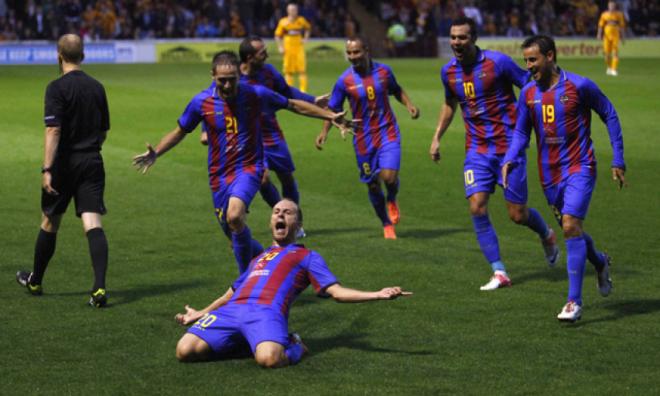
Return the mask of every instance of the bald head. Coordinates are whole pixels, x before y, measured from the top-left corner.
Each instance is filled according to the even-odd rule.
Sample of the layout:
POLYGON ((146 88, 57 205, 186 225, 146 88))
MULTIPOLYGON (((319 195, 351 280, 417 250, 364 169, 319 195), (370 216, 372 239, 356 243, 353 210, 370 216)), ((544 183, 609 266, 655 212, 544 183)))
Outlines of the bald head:
POLYGON ((74 34, 64 34, 58 41, 58 53, 62 58, 64 62, 76 64, 80 64, 84 58, 83 43, 81 39, 78 35, 74 34))

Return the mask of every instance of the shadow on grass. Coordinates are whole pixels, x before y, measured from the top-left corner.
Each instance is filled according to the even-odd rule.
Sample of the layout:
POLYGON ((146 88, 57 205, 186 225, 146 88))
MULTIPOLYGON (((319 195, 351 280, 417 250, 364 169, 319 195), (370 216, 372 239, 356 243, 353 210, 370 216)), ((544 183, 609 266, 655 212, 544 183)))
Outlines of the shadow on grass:
POLYGON ((436 353, 426 350, 398 349, 379 346, 373 344, 368 340, 369 334, 361 330, 369 325, 362 319, 355 319, 351 324, 338 334, 328 337, 322 338, 306 337, 304 333, 313 333, 313 331, 305 332, 304 329, 301 333, 303 341, 308 347, 312 356, 320 354, 326 351, 338 348, 345 348, 369 352, 390 353, 412 355, 432 355, 436 353))
POLYGON ((530 281, 542 280, 554 282, 565 281, 567 280, 567 276, 566 272, 564 268, 548 268, 547 265, 544 269, 529 273, 526 273, 519 276, 515 275, 512 278, 512 283, 515 285, 523 284, 530 281))
POLYGON ((611 312, 611 314, 606 316, 589 320, 583 320, 573 325, 573 327, 580 327, 601 322, 615 321, 621 319, 632 316, 648 314, 660 312, 660 299, 640 299, 636 300, 627 300, 602 303, 601 307, 611 312))
MULTIPOLYGON (((213 283, 209 281, 190 280, 192 281, 163 284, 152 284, 133 289, 108 289, 108 305, 104 308, 110 308, 121 305, 128 304, 138 301, 145 298, 173 293, 188 289, 208 286, 213 283)), ((89 295, 89 291, 77 291, 73 292, 51 293, 47 294, 58 297, 79 296, 89 295)))
POLYGON ((431 239, 453 234, 460 233, 465 233, 473 231, 466 228, 438 228, 436 229, 405 229, 397 232, 397 236, 401 238, 431 239))

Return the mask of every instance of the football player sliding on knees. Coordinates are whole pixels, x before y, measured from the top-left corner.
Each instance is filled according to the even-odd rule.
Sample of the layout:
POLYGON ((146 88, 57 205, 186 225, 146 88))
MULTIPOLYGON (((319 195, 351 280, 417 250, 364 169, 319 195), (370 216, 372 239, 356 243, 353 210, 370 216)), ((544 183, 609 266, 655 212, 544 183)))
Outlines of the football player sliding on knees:
POLYGON ((176 356, 179 361, 190 362, 220 359, 231 357, 248 349, 261 367, 276 368, 296 364, 308 350, 297 333, 289 333, 288 324, 289 309, 294 300, 310 283, 319 297, 331 297, 338 302, 362 302, 380 300, 393 300, 399 297, 413 295, 397 286, 384 288, 378 291, 362 291, 342 286, 319 254, 296 243, 296 234, 301 225, 299 207, 292 200, 284 199, 274 206, 270 221, 273 245, 252 260, 248 268, 223 295, 201 311, 186 305, 186 311, 175 316, 176 321, 183 325, 193 324, 177 343, 176 356))

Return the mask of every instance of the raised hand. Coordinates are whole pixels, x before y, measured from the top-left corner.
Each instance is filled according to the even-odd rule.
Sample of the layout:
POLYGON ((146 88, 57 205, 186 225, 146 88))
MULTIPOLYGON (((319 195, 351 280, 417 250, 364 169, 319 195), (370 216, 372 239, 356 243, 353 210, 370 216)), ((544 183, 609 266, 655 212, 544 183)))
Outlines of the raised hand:
POLYGON ((133 158, 133 164, 137 169, 141 173, 145 174, 152 165, 156 162, 157 156, 156 152, 151 144, 147 143, 147 151, 142 154, 138 155, 133 158))

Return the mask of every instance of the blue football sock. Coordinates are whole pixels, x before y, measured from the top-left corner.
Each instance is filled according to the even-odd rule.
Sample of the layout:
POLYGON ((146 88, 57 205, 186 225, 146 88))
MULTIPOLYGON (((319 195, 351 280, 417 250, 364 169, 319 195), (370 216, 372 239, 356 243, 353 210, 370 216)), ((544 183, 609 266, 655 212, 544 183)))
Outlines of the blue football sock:
POLYGON ((301 359, 303 355, 304 351, 302 344, 290 343, 288 347, 285 350, 285 355, 287 356, 290 365, 294 365, 298 363, 301 359))
POLYGON ((496 263, 497 269, 493 268, 495 270, 505 271, 504 265, 500 260, 500 255, 498 239, 495 231, 490 222, 488 214, 480 216, 473 216, 472 218, 475 231, 480 248, 486 259, 492 265, 496 263))
POLYGON ((287 198, 298 204, 300 199, 299 197, 299 193, 297 184, 295 180, 291 182, 293 183, 282 183, 282 193, 283 197, 287 198))
POLYGON ((598 272, 602 271, 605 265, 605 261, 602 253, 596 250, 594 242, 590 235, 586 233, 582 233, 586 244, 587 254, 587 258, 592 264, 598 272))
POLYGON ((387 201, 390 202, 394 202, 396 201, 396 197, 399 190, 399 187, 400 183, 398 178, 397 178, 396 182, 392 184, 385 183, 385 184, 387 191, 387 201))
POLYGON ((493 271, 494 272, 498 271, 506 273, 506 271, 504 263, 502 261, 498 260, 499 261, 491 262, 491 267, 493 271))
POLYGON ((581 296, 582 290, 582 285, 584 276, 587 252, 586 242, 583 236, 566 239, 567 261, 568 282, 569 284, 568 300, 575 301, 578 305, 582 305, 582 300, 581 296))
POLYGON ((542 217, 538 212, 538 211, 533 208, 528 208, 529 214, 528 220, 526 225, 531 229, 538 234, 541 239, 545 240, 548 236, 549 230, 548 226, 542 217))
POLYGON ((385 197, 383 193, 380 189, 376 192, 372 192, 370 188, 368 191, 369 198, 376 213, 383 225, 383 226, 391 224, 386 208, 385 201, 385 197))
POLYGON ((260 193, 265 202, 271 207, 274 207, 281 199, 279 192, 275 186, 272 182, 268 181, 268 182, 260 186, 260 193))
POLYGON ((235 258, 241 274, 247 269, 252 257, 252 239, 249 227, 245 226, 243 230, 239 233, 232 232, 232 246, 235 258))

